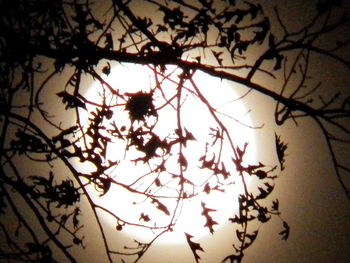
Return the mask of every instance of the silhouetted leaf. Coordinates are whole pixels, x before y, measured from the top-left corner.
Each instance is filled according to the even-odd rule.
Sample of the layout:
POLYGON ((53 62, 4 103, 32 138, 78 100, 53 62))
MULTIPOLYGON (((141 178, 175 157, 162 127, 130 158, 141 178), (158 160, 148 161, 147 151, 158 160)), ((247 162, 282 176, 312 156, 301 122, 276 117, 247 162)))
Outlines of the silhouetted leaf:
MULTIPOLYGON (((273 69, 276 71, 280 69, 281 69, 284 56, 280 54, 276 51, 274 46, 273 45, 265 57, 266 59, 271 60, 276 60, 276 62, 273 69)), ((271 38, 269 41, 272 42, 271 38)))
POLYGON ((206 168, 212 170, 214 168, 215 162, 215 155, 214 153, 211 159, 207 161, 205 156, 200 157, 199 161, 203 162, 202 163, 200 168, 206 168))
POLYGON ((12 149, 19 154, 22 154, 29 151, 34 152, 45 152, 47 148, 47 145, 38 137, 34 135, 25 132, 20 129, 18 129, 15 135, 16 135, 17 139, 13 139, 10 143, 12 149))
MULTIPOLYGON (((113 50, 113 38, 111 33, 107 33, 105 36, 106 40, 105 38, 105 49, 108 49, 113 50)), ((107 66, 110 70, 110 66, 108 62, 106 68, 107 66)), ((104 70, 103 73, 105 73, 107 76, 109 73, 109 72, 107 73, 106 74, 104 70)))
POLYGON ((202 5, 204 7, 208 9, 209 10, 214 11, 212 7, 213 3, 213 0, 199 0, 199 1, 202 5))
POLYGON ((169 29, 165 26, 161 24, 159 24, 158 23, 156 32, 158 33, 163 32, 167 32, 168 30, 169 29))
POLYGON ((150 217, 146 214, 142 213, 141 212, 139 220, 141 221, 142 220, 146 222, 149 222, 150 221, 150 217))
POLYGON ((241 148, 237 146, 236 149, 237 153, 239 157, 239 159, 242 159, 246 151, 248 144, 249 143, 245 143, 242 149, 241 148))
POLYGON ((246 233, 244 237, 245 237, 244 243, 242 247, 242 249, 246 249, 251 245, 252 245, 257 236, 258 232, 257 230, 252 233, 253 234, 246 233))
POLYGON ((198 254, 198 251, 203 251, 204 253, 204 251, 200 244, 195 242, 191 241, 191 238, 193 238, 193 236, 187 233, 184 233, 186 237, 187 243, 188 243, 193 254, 195 258, 196 263, 199 263, 200 257, 198 254))
POLYGON ((100 177, 97 182, 98 182, 97 184, 99 189, 102 190, 102 193, 99 195, 100 197, 106 194, 109 190, 111 186, 111 180, 110 178, 106 178, 100 177))
POLYGON ((270 220, 270 217, 266 215, 268 214, 266 213, 268 213, 266 208, 262 207, 259 207, 258 210, 258 217, 257 217, 260 222, 265 223, 270 220))
POLYGON ((209 230, 212 235, 214 232, 213 226, 219 223, 213 220, 211 216, 209 214, 210 212, 214 212, 217 210, 209 208, 206 207, 204 202, 201 202, 202 210, 202 215, 206 218, 206 222, 204 226, 204 227, 208 227, 209 230))
POLYGON ((82 101, 77 97, 72 95, 65 91, 64 91, 57 93, 57 96, 61 98, 62 98, 62 100, 63 104, 67 104, 66 105, 65 109, 71 108, 75 108, 80 107, 84 109, 86 109, 85 103, 82 101))
POLYGON ((162 185, 162 184, 159 178, 157 177, 154 182, 157 187, 163 186, 162 185))
POLYGON ((56 203, 56 207, 64 206, 66 208, 69 206, 71 206, 80 200, 80 194, 78 190, 70 179, 64 180, 59 184, 56 184, 53 180, 54 176, 53 172, 49 172, 49 179, 41 176, 31 176, 29 177, 32 181, 35 187, 33 188, 36 198, 41 198, 45 199, 48 203, 52 203, 52 202, 56 203))
POLYGON ((154 203, 157 208, 158 209, 162 211, 164 213, 169 216, 170 214, 170 213, 167 207, 162 203, 159 200, 152 198, 152 203, 154 203))
POLYGON ((181 166, 185 169, 187 169, 188 163, 187 159, 186 158, 183 154, 184 153, 180 152, 178 161, 181 166))
POLYGON ((283 220, 283 225, 284 229, 279 233, 282 237, 283 240, 287 240, 289 236, 290 230, 290 228, 288 224, 284 221, 283 220))
POLYGON ((183 143, 186 148, 187 145, 187 141, 196 140, 196 139, 191 132, 190 132, 185 128, 184 127, 185 135, 182 139, 181 137, 181 143, 183 143))
POLYGON ((279 210, 279 201, 277 198, 276 200, 272 202, 272 210, 277 211, 279 210))
POLYGON ((245 5, 246 3, 250 8, 249 7, 249 12, 251 16, 251 19, 255 19, 260 11, 261 12, 262 12, 262 8, 260 4, 258 4, 256 5, 247 1, 245 1, 245 5))
POLYGON ((107 65, 102 68, 102 72, 106 75, 108 76, 110 73, 111 67, 108 61, 107 64, 107 65))
POLYGON ((77 228, 79 226, 79 222, 78 217, 80 214, 80 208, 78 207, 74 209, 73 218, 72 220, 74 228, 77 228))
POLYGON ((226 168, 224 162, 220 162, 222 163, 215 165, 214 169, 213 170, 216 175, 222 174, 225 180, 226 179, 229 177, 230 173, 226 168))
POLYGON ((224 53, 222 52, 216 52, 213 50, 211 50, 216 60, 221 67, 222 65, 222 63, 223 59, 219 57, 224 53))
POLYGON ((266 189, 265 189, 261 187, 257 187, 260 192, 256 197, 256 199, 264 199, 273 191, 274 187, 275 186, 268 184, 270 183, 264 183, 264 184, 266 187, 266 189))
POLYGON ((181 10, 181 9, 177 7, 178 8, 171 9, 164 6, 162 6, 158 9, 164 13, 163 20, 164 23, 170 26, 171 29, 175 29, 176 26, 182 26, 186 24, 183 21, 183 19, 187 16, 184 16, 184 14, 181 10))
POLYGON ((244 238, 244 233, 246 232, 242 231, 239 231, 237 228, 236 231, 236 235, 239 241, 242 242, 243 242, 244 238))
POLYGON ((203 190, 206 194, 209 194, 211 190, 211 188, 209 184, 210 183, 206 183, 203 190))
POLYGON ((63 206, 67 207, 72 205, 80 200, 80 195, 77 188, 75 188, 73 183, 72 181, 67 179, 68 180, 61 181, 63 182, 55 187, 55 188, 58 195, 58 201, 57 199, 58 204, 57 207, 59 207, 63 206))
POLYGON ((156 150, 159 148, 167 149, 167 143, 159 138, 156 134, 152 134, 152 136, 145 145, 139 146, 138 149, 139 150, 145 153, 145 159, 146 161, 155 156, 156 156, 156 150))
POLYGON ((235 215, 235 217, 231 218, 229 218, 229 221, 233 222, 231 223, 236 223, 242 225, 245 223, 246 223, 255 219, 256 217, 251 215, 249 216, 241 215, 239 216, 235 215))
POLYGON ((275 136, 275 141, 277 156, 280 163, 281 169, 282 170, 284 170, 285 154, 285 153, 287 149, 287 144, 281 141, 280 136, 279 137, 276 133, 275 136))
POLYGON ((52 137, 52 142, 54 143, 58 142, 60 143, 60 147, 63 148, 71 146, 72 144, 69 140, 65 139, 65 137, 73 134, 78 128, 78 126, 74 126, 67 128, 62 131, 57 135, 52 137))
POLYGON ((257 25, 260 29, 260 30, 255 32, 255 36, 252 42, 258 42, 260 44, 264 41, 266 37, 269 32, 270 28, 270 24, 268 18, 265 18, 264 20, 257 24, 257 25))
POLYGON ((276 62, 274 68, 275 71, 279 70, 279 68, 280 70, 282 66, 282 62, 284 58, 283 55, 277 54, 276 53, 275 59, 276 57, 276 62))
POLYGON ((241 42, 237 42, 234 46, 231 51, 231 53, 233 56, 234 58, 235 51, 238 50, 238 52, 241 56, 242 55, 244 51, 245 52, 250 44, 250 41, 239 41, 241 42))
POLYGON ((246 170, 249 174, 253 174, 254 172, 255 171, 260 168, 264 167, 264 166, 260 161, 259 164, 255 165, 248 165, 246 169, 246 170))

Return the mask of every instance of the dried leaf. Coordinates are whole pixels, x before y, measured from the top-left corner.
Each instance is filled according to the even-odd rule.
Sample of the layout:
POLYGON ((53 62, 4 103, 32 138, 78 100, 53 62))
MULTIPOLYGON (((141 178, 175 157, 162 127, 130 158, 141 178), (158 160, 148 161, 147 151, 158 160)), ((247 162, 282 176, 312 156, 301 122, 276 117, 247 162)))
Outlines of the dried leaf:
POLYGON ((258 230, 255 231, 251 234, 247 233, 245 234, 245 238, 243 248, 244 249, 248 248, 251 244, 252 246, 252 244, 256 238, 258 233, 258 230))
POLYGON ((283 240, 287 240, 289 236, 290 232, 290 228, 288 224, 284 221, 283 220, 283 225, 284 229, 279 233, 282 237, 283 240))
POLYGON ((207 184, 206 182, 206 186, 205 184, 203 191, 207 194, 209 194, 211 190, 211 188, 208 182, 207 184))
POLYGON ((78 207, 76 208, 75 208, 73 216, 73 224, 74 228, 77 228, 79 226, 79 222, 78 217, 80 214, 80 208, 78 207))
POLYGON ((209 208, 206 207, 204 202, 201 203, 201 204, 203 211, 202 210, 202 215, 206 218, 206 222, 204 226, 204 227, 208 227, 211 234, 215 233, 214 232, 213 226, 219 223, 213 220, 211 216, 209 214, 210 212, 214 212, 217 210, 209 208))
POLYGON ((193 238, 193 236, 187 233, 184 233, 186 237, 187 243, 188 243, 193 254, 195 258, 196 263, 199 263, 200 256, 196 253, 199 253, 196 251, 200 250, 198 251, 203 251, 204 253, 204 251, 200 244, 195 242, 191 241, 191 238, 193 238))
POLYGON ((150 221, 150 217, 146 214, 142 213, 141 212, 139 220, 141 221, 142 220, 146 222, 149 222, 150 221))
POLYGON ((277 156, 281 166, 281 170, 284 170, 285 154, 286 149, 287 151, 287 144, 281 141, 280 136, 279 137, 276 133, 275 135, 275 141, 277 156))
POLYGON ((187 159, 185 157, 182 152, 179 154, 179 158, 178 161, 181 166, 185 168, 183 169, 187 169, 188 163, 187 159))
POLYGON ((67 91, 63 91, 56 94, 56 95, 62 99, 63 104, 67 104, 66 105, 65 109, 67 110, 69 108, 75 108, 80 107, 84 109, 86 109, 85 103, 82 101, 77 97, 66 92, 67 91))
POLYGON ((169 217, 170 213, 166 206, 158 200, 156 199, 152 199, 152 203, 154 203, 156 205, 157 209, 161 210, 163 212, 167 215, 168 215, 169 217))
POLYGON ((222 66, 222 63, 223 59, 219 57, 223 54, 222 50, 221 52, 216 52, 213 50, 211 50, 213 55, 214 55, 215 58, 219 65, 222 66))
POLYGON ((279 210, 279 200, 277 199, 274 201, 272 201, 272 210, 277 211, 279 210))

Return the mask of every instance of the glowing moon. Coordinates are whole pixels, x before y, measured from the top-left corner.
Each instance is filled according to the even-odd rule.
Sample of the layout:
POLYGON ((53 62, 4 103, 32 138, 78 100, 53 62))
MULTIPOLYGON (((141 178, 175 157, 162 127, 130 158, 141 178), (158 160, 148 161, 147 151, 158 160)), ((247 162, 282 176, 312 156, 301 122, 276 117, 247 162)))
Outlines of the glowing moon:
MULTIPOLYGON (((132 148, 125 152, 125 143, 119 140, 112 140, 107 149, 107 158, 114 160, 121 160, 117 167, 111 170, 109 176, 121 184, 113 185, 106 195, 100 197, 98 193, 90 189, 94 201, 117 215, 123 220, 132 224, 120 225, 117 219, 107 213, 103 216, 104 221, 114 227, 121 228, 125 234, 142 242, 152 239, 163 227, 168 225, 171 219, 176 220, 176 224, 171 232, 167 232, 163 237, 159 239, 159 243, 178 243, 185 242, 184 232, 188 233, 198 239, 210 233, 203 215, 203 203, 205 207, 214 210, 209 214, 217 224, 213 225, 215 229, 228 222, 228 218, 237 210, 237 196, 242 190, 241 182, 237 176, 233 179, 224 183, 210 191, 203 191, 204 187, 217 185, 218 179, 214 176, 210 176, 210 171, 201 168, 199 160, 208 145, 205 144, 215 133, 214 129, 217 125, 207 108, 190 89, 184 89, 181 110, 181 122, 196 140, 189 140, 183 150, 188 163, 185 176, 197 187, 186 191, 195 193, 194 197, 177 202, 176 195, 178 194, 179 182, 168 177, 161 177, 159 173, 147 174, 150 169, 150 165, 140 162, 136 163, 132 161, 140 157, 140 153, 132 148), (132 189, 137 189, 141 191, 151 191, 160 196, 159 200, 170 212, 170 217, 153 202, 146 202, 144 195, 129 190, 121 185, 127 185, 132 189), (167 185, 156 190, 150 186, 157 178, 161 184, 167 185), (157 228, 152 230, 138 225, 144 225, 157 228)), ((245 157, 247 161, 255 161, 254 138, 254 133, 252 129, 241 125, 236 119, 250 126, 250 120, 246 117, 247 111, 241 100, 236 100, 239 96, 228 82, 219 80, 197 71, 193 77, 194 82, 211 106, 218 111, 218 115, 232 137, 236 146, 243 147, 244 143, 249 142, 250 147, 245 157)), ((154 79, 154 74, 151 68, 144 66, 129 64, 113 66, 109 75, 105 79, 110 86, 121 93, 134 93, 141 90, 147 92, 158 84, 154 79)), ((158 119, 153 131, 161 138, 171 137, 171 132, 177 129, 176 113, 170 102, 165 106, 164 101, 171 99, 177 91, 178 78, 173 77, 181 73, 174 67, 167 67, 164 77, 160 80, 163 94, 158 91, 154 93, 155 104, 157 108, 157 101, 162 101, 164 107, 158 111, 158 119)), ((102 97, 112 105, 121 102, 110 98, 107 89, 96 81, 87 91, 84 95, 90 101, 101 103, 102 97)), ((114 112, 116 125, 130 121, 127 112, 119 109, 114 112)), ((170 156, 166 166, 167 173, 175 173, 178 166, 178 159, 170 156)), ((222 145, 222 160, 231 164, 232 151, 228 145, 222 145)), ((83 125, 88 123, 88 117, 83 110, 80 116, 83 125)), ((88 112, 93 111, 96 106, 88 105, 88 112)), ((233 163, 231 167, 227 166, 226 170, 233 169, 233 163)), ((184 86, 192 86, 187 81, 184 86)), ((215 155, 215 150, 209 154, 215 155)))

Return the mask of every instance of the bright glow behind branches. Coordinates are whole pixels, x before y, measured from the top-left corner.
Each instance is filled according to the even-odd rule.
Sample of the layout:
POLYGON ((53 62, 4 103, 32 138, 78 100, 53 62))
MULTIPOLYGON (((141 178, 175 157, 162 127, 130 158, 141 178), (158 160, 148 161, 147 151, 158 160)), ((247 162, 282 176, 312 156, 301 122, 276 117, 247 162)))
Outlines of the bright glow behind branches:
MULTIPOLYGON (((250 126, 247 110, 232 87, 228 82, 213 78, 201 72, 195 72, 192 82, 186 79, 182 88, 180 101, 177 100, 180 69, 168 66, 164 72, 155 75, 152 67, 124 64, 113 67, 105 80, 111 87, 96 81, 84 95, 86 99, 95 103, 107 105, 113 112, 113 117, 104 123, 106 135, 110 140, 106 154, 107 160, 120 162, 108 172, 108 176, 113 179, 114 183, 106 194, 100 197, 101 193, 89 188, 95 202, 111 212, 103 212, 104 221, 126 234, 140 241, 149 241, 171 224, 173 231, 166 233, 159 243, 176 243, 185 242, 184 232, 191 234, 197 239, 210 233, 209 228, 205 227, 206 219, 203 215, 203 205, 214 210, 208 213, 218 224, 214 224, 214 229, 227 222, 237 209, 237 196, 242 190, 242 183, 232 162, 233 152, 227 137, 222 145, 214 143, 218 125, 213 113, 227 129, 235 146, 242 148, 245 143, 249 142, 248 150, 245 157, 247 162, 255 162, 254 131, 237 122, 238 120, 250 126), (127 150, 127 138, 128 127, 140 125, 140 123, 131 123, 128 113, 125 109, 125 100, 111 94, 110 88, 121 94, 134 94, 140 91, 153 92, 153 100, 158 116, 150 116, 146 124, 153 127, 152 132, 162 140, 172 141, 180 124, 185 135, 192 134, 195 140, 188 140, 181 150, 188 164, 187 168, 183 171, 185 180, 189 180, 182 190, 177 176, 180 172, 179 157, 180 146, 174 144, 166 158, 157 157, 150 159, 148 163, 143 161, 144 153, 132 146, 127 150), (209 162, 218 158, 225 164, 225 169, 231 173, 225 180, 222 175, 213 175, 212 171, 204 167, 204 161, 209 162), (111 136, 108 130, 117 130, 123 137, 111 136), (153 171, 163 161, 165 171, 153 171), (180 192, 185 195, 184 200, 178 196, 180 192), (162 205, 166 207, 168 214, 163 210, 162 205), (181 105, 178 114, 177 105, 181 105), (212 106, 212 112, 207 106, 212 106), (154 201, 153 195, 159 201, 154 201), (204 98, 210 103, 205 103, 204 98)), ((85 112, 94 112, 98 107, 94 105, 87 105, 87 111, 82 110, 80 116, 82 125, 88 128, 89 118, 85 112)), ((163 149, 157 149, 157 154, 161 157, 163 149)), ((85 166, 85 170, 93 169, 85 166)))

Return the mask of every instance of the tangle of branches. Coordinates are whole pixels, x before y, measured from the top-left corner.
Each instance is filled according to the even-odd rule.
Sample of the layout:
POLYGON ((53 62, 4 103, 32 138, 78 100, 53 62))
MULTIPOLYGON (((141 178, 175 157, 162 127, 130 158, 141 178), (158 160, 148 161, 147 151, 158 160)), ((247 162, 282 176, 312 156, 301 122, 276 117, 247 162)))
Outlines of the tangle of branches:
MULTIPOLYGON (((312 19, 301 28, 289 28, 276 6, 274 13, 266 14, 258 1, 169 0, 108 0, 104 1, 64 0, 0 0, 0 211, 0 227, 1 237, 0 258, 8 262, 78 262, 77 251, 90 248, 85 244, 84 210, 88 210, 98 231, 96 237, 101 240, 108 262, 139 262, 162 235, 174 230, 186 204, 200 195, 209 196, 216 193, 225 193, 237 185, 241 186, 233 201, 238 207, 227 220, 235 231, 232 241, 232 253, 222 256, 222 262, 242 262, 246 251, 258 236, 260 227, 275 216, 281 223, 280 239, 288 239, 290 227, 281 214, 278 200, 269 198, 277 184, 278 175, 286 168, 287 145, 279 134, 274 137, 276 163, 265 163, 247 158, 251 143, 239 144, 232 125, 244 125, 244 121, 223 113, 213 98, 206 96, 208 88, 220 93, 219 87, 206 87, 199 79, 204 75, 244 87, 245 92, 240 99, 255 93, 268 97, 275 105, 274 118, 277 126, 304 118, 313 118, 324 135, 340 186, 349 199, 350 195, 346 181, 350 168, 338 155, 337 147, 348 145, 350 132, 348 125, 350 111, 348 94, 336 93, 322 97, 317 94, 323 83, 313 83, 312 68, 319 57, 326 57, 349 70, 350 61, 343 53, 349 46, 349 34, 336 35, 338 31, 349 27, 350 16, 342 15, 337 1, 316 1, 312 19), (148 82, 137 88, 120 81, 123 76, 114 73, 118 67, 148 72, 148 82), (139 212, 134 216, 129 216, 126 211, 114 210, 98 201, 112 193, 125 192, 131 200, 116 199, 139 212), (131 227, 149 233, 147 240, 134 240, 131 245, 113 244, 109 236, 127 232, 131 227), (258 78, 277 80, 275 87, 265 86, 258 78), (114 225, 108 230, 101 214, 109 217, 114 225), (195 106, 201 108, 192 119, 186 117, 195 106), (198 173, 194 179, 193 168, 198 173)), ((204 218, 203 231, 214 234, 218 223, 215 218, 216 208, 202 201, 199 205, 200 216, 204 218)), ((192 252, 194 262, 200 262, 203 249, 190 232, 184 232, 183 236, 192 252)))

